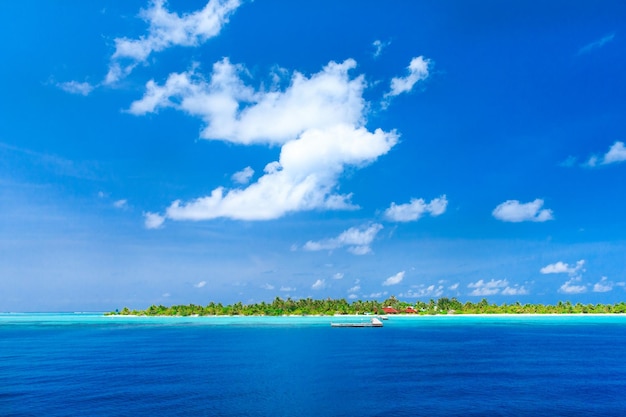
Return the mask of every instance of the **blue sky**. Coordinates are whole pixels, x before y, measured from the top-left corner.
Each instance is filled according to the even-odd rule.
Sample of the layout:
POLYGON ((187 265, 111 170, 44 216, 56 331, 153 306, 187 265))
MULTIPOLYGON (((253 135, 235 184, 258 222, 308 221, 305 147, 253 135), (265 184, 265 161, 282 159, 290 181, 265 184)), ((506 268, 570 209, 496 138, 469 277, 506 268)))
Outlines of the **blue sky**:
POLYGON ((81 2, 69 6, 56 2, 1 2, 0 7, 2 42, 0 134, 0 311, 110 310, 124 306, 143 309, 151 304, 271 301, 275 296, 385 300, 390 294, 408 301, 447 297, 476 301, 485 297, 496 303, 616 302, 626 299, 626 122, 626 6, 623 2, 375 1, 173 1, 81 2))

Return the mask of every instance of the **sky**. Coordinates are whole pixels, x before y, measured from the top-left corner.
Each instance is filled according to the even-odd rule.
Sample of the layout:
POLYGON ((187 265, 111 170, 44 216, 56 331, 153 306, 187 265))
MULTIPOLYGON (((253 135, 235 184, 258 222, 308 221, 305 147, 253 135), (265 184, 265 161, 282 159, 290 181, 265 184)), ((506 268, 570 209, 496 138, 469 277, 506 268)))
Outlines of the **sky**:
POLYGON ((626 4, 621 1, 546 1, 542 2, 317 0, 313 1, 250 0, 77 2, 0 2, 0 92, 0 311, 108 311, 124 307, 145 308, 152 304, 258 303, 278 297, 383 301, 392 295, 409 303, 447 297, 476 302, 484 298, 496 303, 616 303, 626 299, 626 4))

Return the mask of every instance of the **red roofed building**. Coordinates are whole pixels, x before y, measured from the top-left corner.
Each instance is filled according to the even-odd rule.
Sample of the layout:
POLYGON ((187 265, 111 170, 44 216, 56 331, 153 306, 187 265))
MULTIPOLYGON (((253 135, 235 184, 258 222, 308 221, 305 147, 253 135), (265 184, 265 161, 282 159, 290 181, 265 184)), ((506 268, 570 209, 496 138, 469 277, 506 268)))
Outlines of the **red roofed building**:
POLYGON ((389 306, 387 307, 383 307, 383 312, 387 314, 398 314, 399 312, 399 311, 389 306))
POLYGON ((417 314, 418 312, 414 307, 410 306, 409 306, 405 309, 405 313, 413 314, 417 314))

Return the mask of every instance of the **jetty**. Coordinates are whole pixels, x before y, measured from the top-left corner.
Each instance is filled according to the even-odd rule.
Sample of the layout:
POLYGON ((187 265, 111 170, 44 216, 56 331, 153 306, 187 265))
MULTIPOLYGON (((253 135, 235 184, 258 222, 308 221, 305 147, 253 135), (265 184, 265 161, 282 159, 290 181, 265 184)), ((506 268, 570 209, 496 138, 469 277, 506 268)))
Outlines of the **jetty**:
POLYGON ((343 323, 339 322, 331 322, 331 327, 383 327, 383 322, 379 319, 375 317, 372 317, 369 322, 347 322, 343 323))

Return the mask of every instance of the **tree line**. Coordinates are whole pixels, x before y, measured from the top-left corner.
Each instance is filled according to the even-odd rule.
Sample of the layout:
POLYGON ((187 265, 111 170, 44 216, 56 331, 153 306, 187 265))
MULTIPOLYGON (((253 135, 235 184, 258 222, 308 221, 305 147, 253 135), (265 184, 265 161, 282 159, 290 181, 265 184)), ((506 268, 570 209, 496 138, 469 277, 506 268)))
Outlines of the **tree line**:
POLYGON ((271 303, 264 302, 249 304, 238 303, 226 304, 211 302, 205 306, 192 304, 186 305, 173 305, 168 307, 161 305, 153 305, 143 310, 125 308, 107 314, 115 315, 160 316, 229 316, 234 315, 253 316, 312 315, 385 314, 384 308, 390 307, 401 313, 411 311, 421 315, 456 314, 613 314, 626 314, 626 302, 611 304, 588 304, 565 302, 560 301, 554 305, 512 303, 499 305, 489 303, 485 298, 476 303, 469 301, 463 303, 455 298, 447 298, 431 299, 427 302, 419 301, 411 303, 399 300, 392 296, 382 302, 373 300, 365 301, 360 300, 349 302, 345 299, 315 299, 309 298, 297 299, 276 297, 271 303))

